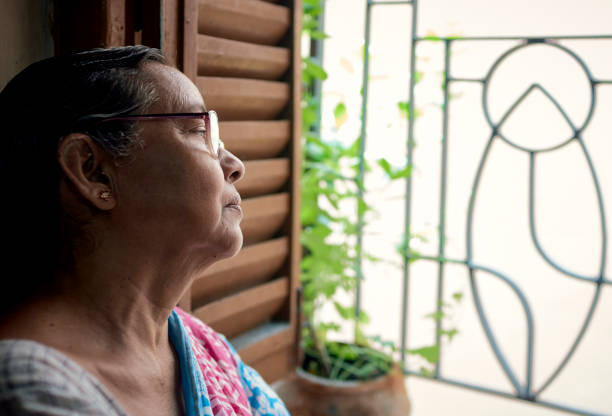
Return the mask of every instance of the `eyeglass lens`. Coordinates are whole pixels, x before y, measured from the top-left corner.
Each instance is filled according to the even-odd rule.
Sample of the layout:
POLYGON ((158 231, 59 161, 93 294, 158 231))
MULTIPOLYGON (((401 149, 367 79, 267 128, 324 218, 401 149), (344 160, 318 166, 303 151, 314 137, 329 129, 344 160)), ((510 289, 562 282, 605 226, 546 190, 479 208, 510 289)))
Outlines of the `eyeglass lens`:
POLYGON ((209 133, 209 137, 212 148, 213 153, 218 156, 220 149, 224 147, 222 142, 220 138, 218 117, 216 112, 212 110, 207 112, 206 123, 207 121, 207 129, 209 133))

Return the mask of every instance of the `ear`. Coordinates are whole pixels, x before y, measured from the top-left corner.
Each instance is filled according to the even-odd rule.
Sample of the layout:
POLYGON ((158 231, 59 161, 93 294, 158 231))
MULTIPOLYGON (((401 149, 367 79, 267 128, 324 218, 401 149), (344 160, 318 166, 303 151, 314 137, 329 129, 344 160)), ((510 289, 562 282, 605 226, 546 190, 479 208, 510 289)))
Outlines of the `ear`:
POLYGON ((110 210, 116 206, 116 198, 113 193, 111 176, 112 166, 108 156, 89 136, 78 133, 73 133, 64 137, 58 147, 57 156, 59 165, 67 180, 80 195, 100 210, 110 210))

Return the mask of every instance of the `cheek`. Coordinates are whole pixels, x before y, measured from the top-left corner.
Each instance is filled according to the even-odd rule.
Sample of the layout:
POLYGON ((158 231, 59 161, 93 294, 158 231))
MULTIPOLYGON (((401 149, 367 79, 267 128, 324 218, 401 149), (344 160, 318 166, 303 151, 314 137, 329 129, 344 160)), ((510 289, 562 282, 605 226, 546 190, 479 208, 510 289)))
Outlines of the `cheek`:
POLYGON ((215 234, 224 234, 223 229, 228 226, 224 217, 224 209, 223 192, 225 184, 223 173, 217 162, 211 159, 210 161, 201 161, 197 164, 190 164, 192 168, 178 174, 174 186, 176 190, 175 197, 182 202, 175 214, 184 216, 187 221, 185 225, 189 228, 189 222, 201 232, 205 234, 211 234, 210 239, 216 239, 215 234))
POLYGON ((223 172, 219 162, 193 149, 174 149, 170 147, 163 152, 150 153, 145 157, 122 168, 119 193, 121 209, 125 229, 146 230, 143 236, 144 240, 164 240, 175 246, 183 244, 196 244, 207 246, 219 257, 226 257, 235 253, 241 244, 242 239, 239 227, 225 215, 223 208, 225 182, 223 172))
POLYGON ((217 214, 220 215, 222 211, 223 202, 224 176, 219 166, 215 166, 215 164, 208 163, 187 173, 189 182, 188 186, 196 203, 205 204, 217 214))

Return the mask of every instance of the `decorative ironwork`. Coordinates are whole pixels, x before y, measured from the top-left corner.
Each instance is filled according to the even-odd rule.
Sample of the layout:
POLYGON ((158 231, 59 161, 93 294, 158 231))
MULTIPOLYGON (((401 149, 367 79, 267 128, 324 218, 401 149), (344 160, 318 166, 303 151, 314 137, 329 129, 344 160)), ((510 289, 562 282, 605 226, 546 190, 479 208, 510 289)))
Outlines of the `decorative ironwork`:
MULTIPOLYGON (((406 367, 405 352, 407 346, 408 320, 408 298, 410 278, 410 264, 413 259, 432 261, 438 263, 438 283, 437 298, 438 312, 441 312, 445 263, 462 264, 467 268, 473 300, 483 329, 496 358, 514 389, 514 394, 445 377, 440 374, 440 360, 436 365, 433 379, 474 390, 527 401, 563 411, 584 415, 594 415, 595 413, 540 399, 541 395, 557 377, 573 355, 591 322, 603 285, 612 285, 612 280, 604 276, 607 257, 607 225, 601 188, 593 162, 582 138, 583 132, 591 120, 595 106, 598 85, 612 84, 612 80, 597 79, 593 77, 587 65, 576 53, 557 42, 564 40, 612 39, 612 35, 608 36, 585 36, 517 37, 506 36, 486 37, 436 38, 444 43, 444 67, 443 82, 444 88, 442 130, 439 225, 438 230, 438 252, 436 256, 426 256, 410 257, 410 239, 406 240, 407 245, 404 258, 401 321, 401 358, 405 373, 409 375, 422 376, 420 372, 412 371, 406 367), (475 203, 483 171, 492 145, 497 139, 529 156, 529 226, 531 238, 539 254, 550 266, 568 277, 591 283, 595 286, 595 291, 586 317, 572 345, 557 367, 539 387, 533 386, 534 342, 534 319, 528 302, 520 287, 510 278, 498 270, 473 262, 473 223, 475 203), (576 141, 586 160, 595 188, 601 228, 601 251, 598 272, 594 277, 565 269, 549 255, 538 238, 535 215, 535 167, 537 156, 542 153, 556 150, 576 141), (446 213, 449 101, 449 84, 457 82, 469 82, 482 84, 482 104, 485 117, 491 129, 491 133, 482 154, 473 183, 467 214, 466 239, 466 259, 446 258, 444 243, 446 213), (566 54, 580 66, 588 79, 591 98, 588 113, 583 123, 578 125, 573 122, 559 102, 542 85, 535 83, 528 87, 496 123, 491 116, 488 103, 488 94, 491 78, 503 61, 516 52, 534 45, 547 45, 566 54), (527 332, 525 383, 520 382, 500 348, 491 328, 483 307, 475 273, 477 270, 502 280, 518 298, 526 318, 527 332), (501 128, 511 115, 533 91, 540 91, 557 109, 572 131, 572 135, 555 145, 539 149, 525 147, 503 134, 501 128), (508 49, 495 60, 485 77, 480 79, 454 78, 450 72, 450 56, 452 45, 457 42, 468 41, 497 41, 501 40, 516 41, 520 43, 508 49)), ((417 1, 383 1, 367 0, 366 7, 364 60, 360 168, 357 181, 360 186, 360 197, 363 196, 364 158, 366 131, 369 71, 369 52, 371 25, 371 11, 373 6, 406 4, 412 6, 412 26, 410 71, 407 164, 412 167, 414 142, 414 88, 416 53, 417 44, 432 39, 417 36, 417 1)), ((412 180, 409 176, 406 181, 405 235, 410 235, 411 215, 412 180)), ((358 212, 358 255, 357 276, 362 277, 361 264, 361 238, 364 214, 358 212)), ((356 314, 359 314, 361 292, 359 286, 356 293, 356 314)), ((438 320, 436 324, 436 342, 440 345, 441 324, 438 320)))

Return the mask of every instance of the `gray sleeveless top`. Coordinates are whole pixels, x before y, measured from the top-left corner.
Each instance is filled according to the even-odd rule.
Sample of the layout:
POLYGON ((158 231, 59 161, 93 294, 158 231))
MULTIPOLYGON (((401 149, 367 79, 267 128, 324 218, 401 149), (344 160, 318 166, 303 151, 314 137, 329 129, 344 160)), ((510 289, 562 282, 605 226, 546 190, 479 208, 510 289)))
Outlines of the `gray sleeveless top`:
POLYGON ((68 416, 86 415, 107 416, 127 416, 127 414, 108 392, 105 387, 84 369, 70 359, 54 349, 32 341, 22 340, 2 340, 0 344, 0 416, 9 415, 19 416, 23 415, 68 416))

